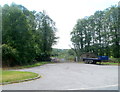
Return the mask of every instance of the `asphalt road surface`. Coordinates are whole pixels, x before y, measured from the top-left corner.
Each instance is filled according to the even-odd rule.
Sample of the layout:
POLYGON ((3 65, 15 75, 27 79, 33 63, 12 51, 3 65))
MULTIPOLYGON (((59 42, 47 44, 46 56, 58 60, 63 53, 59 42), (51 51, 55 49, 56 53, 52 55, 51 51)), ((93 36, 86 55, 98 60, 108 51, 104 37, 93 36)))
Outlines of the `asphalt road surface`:
POLYGON ((32 68, 24 69, 19 69, 19 71, 28 71, 37 73, 41 75, 43 77, 39 79, 26 82, 11 84, 6 85, 2 86, 2 89, 5 90, 118 90, 118 66, 102 65, 85 64, 75 63, 57 63, 53 64, 48 64, 41 66, 32 68))

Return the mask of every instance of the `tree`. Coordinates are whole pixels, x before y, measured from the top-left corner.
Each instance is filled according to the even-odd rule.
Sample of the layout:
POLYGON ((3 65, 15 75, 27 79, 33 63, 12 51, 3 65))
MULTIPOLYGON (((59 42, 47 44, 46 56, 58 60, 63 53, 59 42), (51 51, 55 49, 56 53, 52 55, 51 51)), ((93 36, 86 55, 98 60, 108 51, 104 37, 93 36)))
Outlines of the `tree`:
POLYGON ((74 47, 73 49, 75 50, 77 57, 80 57, 81 53, 91 52, 96 54, 97 55, 104 55, 113 56, 117 58, 120 57, 120 39, 119 24, 120 26, 119 19, 120 19, 119 12, 120 11, 119 7, 113 6, 109 8, 108 8, 103 11, 96 11, 93 16, 86 17, 82 19, 78 19, 77 23, 76 24, 71 33, 72 37, 71 40, 74 47))
MULTIPOLYGON (((6 44, 11 47, 16 49, 17 51, 18 53, 19 51, 19 55, 16 54, 15 58, 14 56, 14 60, 16 61, 16 64, 21 65, 24 63, 24 64, 28 64, 28 63, 32 62, 33 58, 34 59, 33 55, 30 54, 29 51, 32 50, 31 47, 31 45, 29 41, 30 41, 31 35, 28 28, 29 28, 27 21, 27 19, 24 13, 20 10, 18 6, 14 4, 10 5, 12 6, 5 5, 3 8, 3 14, 2 12, 3 16, 3 33, 2 31, 3 35, 2 34, 3 38, 3 44, 6 44)), ((3 54, 5 50, 3 48, 3 54)), ((14 62, 13 66, 15 64, 14 62)))
POLYGON ((37 60, 41 61, 46 61, 50 60, 50 57, 52 49, 52 45, 55 44, 57 38, 55 35, 56 29, 54 21, 47 15, 43 12, 44 13, 40 12, 38 13, 35 11, 29 11, 28 9, 21 5, 17 5, 13 3, 10 6, 8 5, 7 4, 2 7, 3 12, 2 13, 3 19, 2 23, 3 29, 2 35, 3 41, 2 40, 3 54, 3 64, 10 66, 21 65, 32 64, 39 61, 35 61, 37 60))
POLYGON ((46 14, 45 12, 41 13, 43 12, 40 12, 36 14, 37 20, 36 20, 38 24, 38 28, 37 31, 39 35, 40 39, 39 40, 41 44, 38 44, 39 48, 41 49, 41 53, 38 54, 38 58, 36 58, 43 61, 47 61, 50 60, 50 57, 52 49, 52 45, 53 45, 57 42, 55 41, 57 38, 55 35, 56 29, 54 21, 47 15, 46 14))

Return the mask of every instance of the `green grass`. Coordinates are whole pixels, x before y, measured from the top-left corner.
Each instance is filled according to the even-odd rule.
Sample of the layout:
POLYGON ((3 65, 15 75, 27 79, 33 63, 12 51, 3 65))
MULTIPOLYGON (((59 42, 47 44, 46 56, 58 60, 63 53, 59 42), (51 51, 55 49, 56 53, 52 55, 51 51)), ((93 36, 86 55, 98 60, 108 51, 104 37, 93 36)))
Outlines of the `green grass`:
POLYGON ((33 67, 40 66, 46 64, 51 63, 53 62, 37 62, 37 63, 30 65, 19 66, 11 67, 4 67, 3 70, 14 69, 20 69, 33 67))
MULTIPOLYGON (((119 65, 119 63, 107 62, 101 62, 101 65, 119 65)), ((100 62, 97 62, 97 64, 100 64, 100 62)), ((83 62, 78 62, 81 63, 85 63, 83 62)))
POLYGON ((118 63, 108 62, 103 62, 100 64, 107 65, 118 65, 118 63))
POLYGON ((2 76, 2 80, 0 78, 0 83, 5 82, 10 82, 23 80, 31 78, 34 78, 38 76, 38 74, 30 72, 14 71, 9 71, 4 70, 2 71, 2 75, 0 73, 0 76, 2 76))
POLYGON ((17 67, 21 69, 22 68, 27 68, 39 66, 50 63, 52 62, 40 62, 30 65, 23 66, 17 67))

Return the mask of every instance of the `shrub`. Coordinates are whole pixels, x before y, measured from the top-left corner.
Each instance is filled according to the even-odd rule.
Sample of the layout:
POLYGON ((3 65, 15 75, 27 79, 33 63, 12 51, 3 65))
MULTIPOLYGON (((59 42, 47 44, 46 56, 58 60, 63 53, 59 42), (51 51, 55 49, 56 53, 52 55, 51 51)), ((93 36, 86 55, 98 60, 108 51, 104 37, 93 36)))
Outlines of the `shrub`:
POLYGON ((5 65, 9 66, 13 66, 14 65, 13 61, 14 63, 16 61, 18 57, 18 53, 16 49, 11 47, 12 46, 6 45, 8 44, 3 44, 2 47, 2 55, 3 63, 2 61, 3 67, 5 65))
POLYGON ((110 58, 110 61, 116 63, 120 63, 120 58, 110 58))

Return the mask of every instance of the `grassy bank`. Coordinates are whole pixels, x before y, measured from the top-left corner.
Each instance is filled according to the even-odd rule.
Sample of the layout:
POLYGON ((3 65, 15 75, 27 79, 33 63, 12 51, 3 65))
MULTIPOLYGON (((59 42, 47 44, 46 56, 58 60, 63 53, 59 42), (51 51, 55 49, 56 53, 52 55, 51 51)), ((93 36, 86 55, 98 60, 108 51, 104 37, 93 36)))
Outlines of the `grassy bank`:
POLYGON ((11 67, 4 67, 3 70, 14 69, 20 69, 33 67, 40 66, 46 64, 53 63, 51 62, 37 62, 37 63, 30 65, 19 66, 11 67))
POLYGON ((38 74, 30 72, 14 71, 8 71, 4 70, 0 72, 2 72, 0 75, 1 76, 2 76, 2 80, 0 80, 0 83, 5 82, 10 82, 17 81, 24 80, 37 77, 38 75, 38 74), (1 74, 2 74, 3 75, 1 75, 1 74))
POLYGON ((39 66, 50 63, 52 62, 40 62, 30 65, 23 66, 15 67, 20 69, 23 68, 27 68, 39 66))

